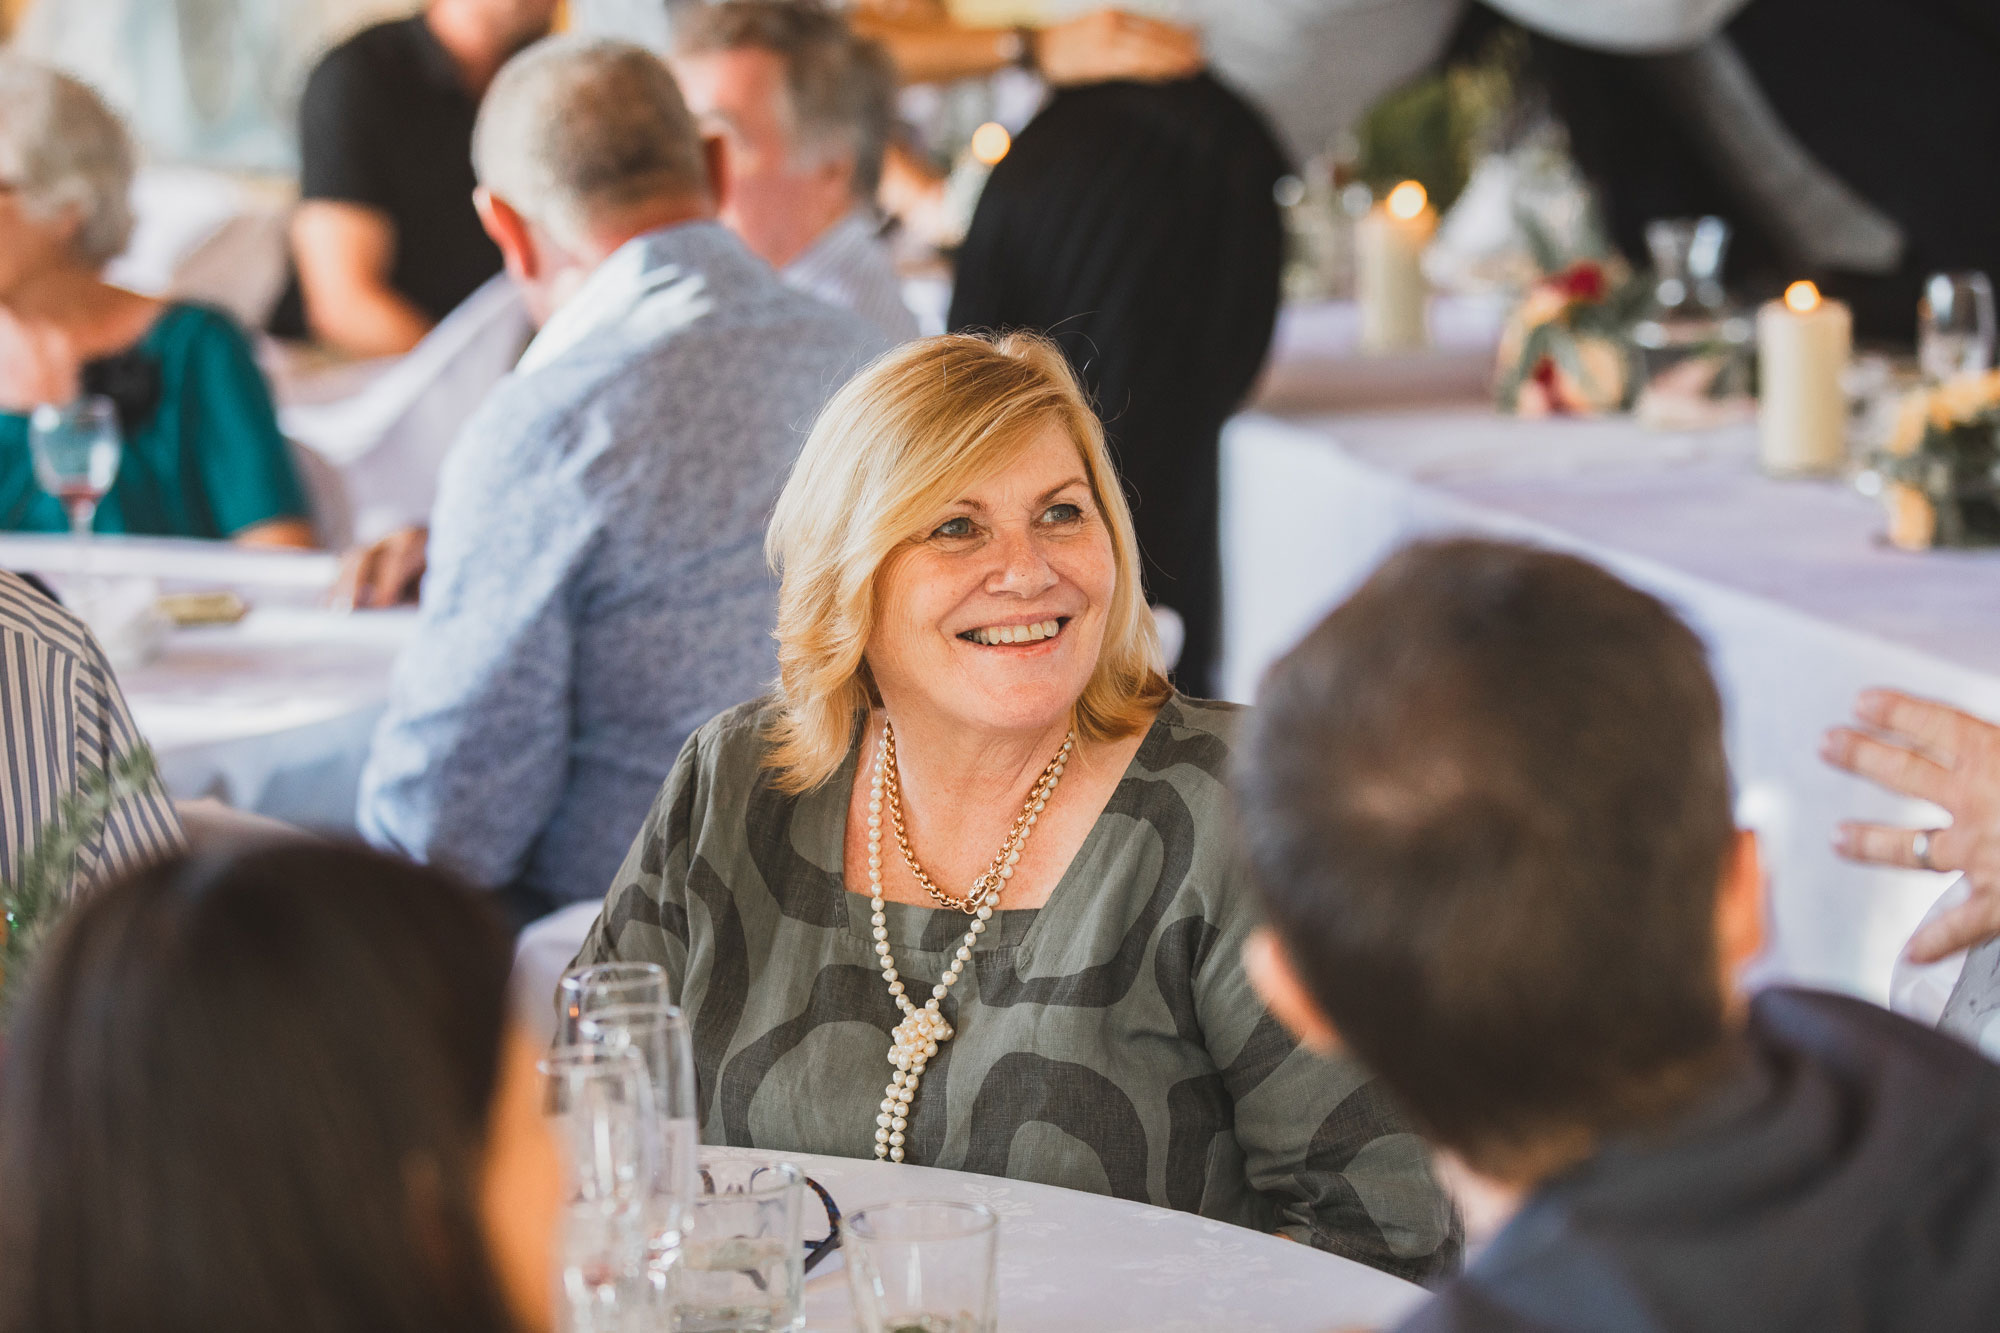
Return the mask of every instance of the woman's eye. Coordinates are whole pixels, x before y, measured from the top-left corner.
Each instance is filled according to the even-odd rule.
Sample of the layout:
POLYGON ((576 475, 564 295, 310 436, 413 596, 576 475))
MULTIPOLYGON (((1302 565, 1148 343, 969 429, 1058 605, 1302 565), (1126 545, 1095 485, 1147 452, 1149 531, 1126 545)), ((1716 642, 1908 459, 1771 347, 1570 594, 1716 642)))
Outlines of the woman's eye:
POLYGON ((947 520, 936 528, 932 533, 932 537, 955 538, 971 537, 974 533, 972 520, 965 516, 958 516, 947 520))
POLYGON ((1081 519, 1083 511, 1079 505, 1066 502, 1053 505, 1043 513, 1042 520, 1045 524, 1055 525, 1071 523, 1081 519))

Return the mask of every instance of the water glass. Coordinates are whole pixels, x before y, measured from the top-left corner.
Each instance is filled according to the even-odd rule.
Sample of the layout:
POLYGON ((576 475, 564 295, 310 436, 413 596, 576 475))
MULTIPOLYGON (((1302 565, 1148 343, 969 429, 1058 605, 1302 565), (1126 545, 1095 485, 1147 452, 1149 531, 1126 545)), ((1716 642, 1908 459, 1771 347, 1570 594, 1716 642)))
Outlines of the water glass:
POLYGON ((753 1157, 714 1158, 703 1165, 701 1189, 673 1279, 667 1333, 774 1333, 803 1329, 804 1177, 798 1167, 777 1158, 753 1157))
POLYGON ((975 1203, 907 1201, 872 1207, 854 1215, 847 1224, 843 1242, 858 1329, 863 1333, 990 1333, 997 1327, 997 1219, 991 1210, 975 1203))
POLYGON ((646 1064, 637 1050, 598 1047, 556 1047, 539 1064, 545 1079, 545 1106, 569 1167, 569 1190, 560 1257, 561 1285, 568 1333, 624 1333, 649 1296, 645 1271, 647 1206, 653 1173, 657 1127, 646 1064))
POLYGON ((670 1002, 666 972, 659 964, 640 962, 615 962, 575 969, 563 976, 558 987, 559 1026, 557 1041, 562 1044, 582 1044, 577 1026, 593 1010, 621 1006, 667 1006, 670 1002))
POLYGON ((41 488, 58 499, 64 507, 74 535, 81 540, 89 535, 95 512, 117 478, 122 458, 122 440, 114 402, 105 396, 89 394, 65 406, 43 404, 34 409, 29 422, 29 448, 36 479, 41 488))
POLYGON ((656 1136, 652 1145, 653 1171, 647 1207, 647 1273, 657 1295, 664 1300, 671 1269, 678 1256, 697 1186, 699 1133, 695 1077, 688 1027, 679 1010, 660 1004, 609 1006, 588 1011, 577 1025, 582 1044, 637 1052, 645 1062, 651 1090, 656 1136))
POLYGON ((1984 272, 1933 273, 1926 281, 1919 307, 1918 352, 1919 367, 1927 380, 1938 383, 1983 373, 1993 365, 1995 346, 1995 304, 1991 282, 1984 272))

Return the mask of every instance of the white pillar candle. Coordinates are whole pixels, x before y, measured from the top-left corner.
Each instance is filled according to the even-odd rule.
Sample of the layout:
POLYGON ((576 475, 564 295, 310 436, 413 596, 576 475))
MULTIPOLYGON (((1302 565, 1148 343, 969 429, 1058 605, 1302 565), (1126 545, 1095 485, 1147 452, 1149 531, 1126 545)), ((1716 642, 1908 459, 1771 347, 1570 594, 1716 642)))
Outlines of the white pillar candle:
POLYGON ((1356 228, 1356 282, 1361 321, 1360 346, 1365 353, 1418 351, 1427 345, 1426 308, 1428 291, 1420 260, 1435 231, 1437 220, 1421 184, 1406 180, 1358 221, 1356 228))
POLYGON ((1788 287, 1783 300, 1765 303, 1758 314, 1760 456, 1764 471, 1778 476, 1838 473, 1847 460, 1848 404, 1840 379, 1850 357, 1852 322, 1849 308, 1841 302, 1824 300, 1811 282, 1797 282, 1788 287))

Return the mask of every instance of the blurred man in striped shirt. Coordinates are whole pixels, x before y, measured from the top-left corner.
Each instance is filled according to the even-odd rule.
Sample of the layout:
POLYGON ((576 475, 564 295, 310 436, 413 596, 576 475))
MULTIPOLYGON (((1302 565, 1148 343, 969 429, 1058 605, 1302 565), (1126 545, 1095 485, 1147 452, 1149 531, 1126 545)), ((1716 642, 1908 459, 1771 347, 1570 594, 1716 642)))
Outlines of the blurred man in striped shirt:
MULTIPOLYGON (((0 881, 12 882, 60 812, 61 804, 94 775, 111 769, 143 744, 101 648, 81 621, 18 576, 0 571, 0 784, 0 881)), ((139 791, 115 801, 101 830, 84 841, 77 854, 75 885, 91 887, 181 846, 181 824, 156 778, 139 791)))

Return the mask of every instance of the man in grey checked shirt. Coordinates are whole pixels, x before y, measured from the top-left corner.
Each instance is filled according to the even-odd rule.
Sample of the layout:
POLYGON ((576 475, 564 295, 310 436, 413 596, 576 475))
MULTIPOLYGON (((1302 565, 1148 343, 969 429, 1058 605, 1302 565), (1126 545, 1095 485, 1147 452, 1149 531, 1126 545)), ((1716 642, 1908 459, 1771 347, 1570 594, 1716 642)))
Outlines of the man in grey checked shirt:
POLYGON ((519 365, 472 418, 446 460, 431 527, 418 633, 397 664, 390 703, 363 775, 358 821, 367 839, 503 891, 519 918, 603 894, 687 734, 717 711, 758 694, 773 677, 774 583, 762 559, 762 535, 771 505, 817 411, 854 370, 888 345, 864 320, 791 290, 713 219, 725 166, 719 146, 705 145, 666 67, 639 47, 556 38, 521 53, 494 80, 473 139, 481 213, 542 329, 519 365))

